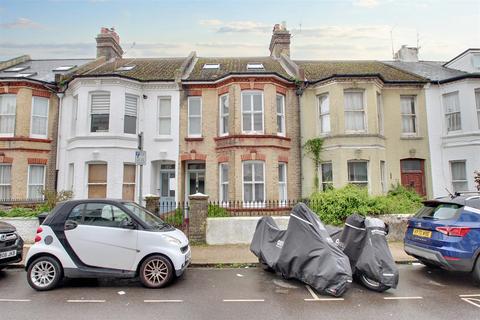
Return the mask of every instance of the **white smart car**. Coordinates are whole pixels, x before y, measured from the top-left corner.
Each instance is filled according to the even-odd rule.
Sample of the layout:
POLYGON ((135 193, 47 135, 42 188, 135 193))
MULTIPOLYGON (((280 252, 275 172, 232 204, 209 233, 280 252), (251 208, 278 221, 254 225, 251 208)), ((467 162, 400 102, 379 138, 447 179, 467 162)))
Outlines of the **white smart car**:
POLYGON ((166 286, 173 278, 181 276, 191 261, 191 253, 188 240, 182 231, 176 229, 135 203, 121 200, 96 199, 66 201, 57 205, 38 228, 35 243, 28 252, 25 263, 29 285, 38 291, 49 290, 57 286, 63 277, 74 278, 100 278, 104 277, 125 278, 139 277, 143 285, 149 288, 160 288, 166 286))

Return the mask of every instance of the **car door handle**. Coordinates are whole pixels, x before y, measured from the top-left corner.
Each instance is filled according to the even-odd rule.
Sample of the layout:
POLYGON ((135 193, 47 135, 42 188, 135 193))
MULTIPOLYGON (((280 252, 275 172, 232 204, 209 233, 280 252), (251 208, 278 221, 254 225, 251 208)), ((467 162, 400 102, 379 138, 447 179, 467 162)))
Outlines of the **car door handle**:
POLYGON ((64 229, 65 230, 70 230, 75 229, 78 225, 77 223, 73 221, 68 220, 65 222, 64 229))

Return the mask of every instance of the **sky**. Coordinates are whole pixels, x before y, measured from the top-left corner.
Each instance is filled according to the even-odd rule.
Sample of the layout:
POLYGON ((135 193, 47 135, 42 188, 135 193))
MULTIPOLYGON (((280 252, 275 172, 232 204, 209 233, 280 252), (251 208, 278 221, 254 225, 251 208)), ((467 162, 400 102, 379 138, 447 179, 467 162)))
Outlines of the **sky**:
POLYGON ((221 1, 205 0, 176 1, 118 0, 86 0, 82 1, 54 0, 46 1, 0 0, 0 60, 5 60, 28 53, 33 59, 56 58, 95 58, 95 38, 101 27, 114 27, 120 36, 126 57, 183 57, 196 50, 198 56, 269 56, 268 48, 274 23, 285 23, 292 34, 291 55, 292 59, 354 60, 367 59, 392 60, 392 50, 397 51, 401 45, 420 46, 419 59, 447 61, 468 48, 480 48, 480 0, 344 0, 331 1, 313 0, 225 0, 221 1))

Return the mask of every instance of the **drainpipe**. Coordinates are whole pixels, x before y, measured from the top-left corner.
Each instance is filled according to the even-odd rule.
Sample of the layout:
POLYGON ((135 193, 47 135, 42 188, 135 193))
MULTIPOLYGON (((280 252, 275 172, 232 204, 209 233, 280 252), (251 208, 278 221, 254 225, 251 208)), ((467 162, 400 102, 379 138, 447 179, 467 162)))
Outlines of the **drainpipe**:
POLYGON ((297 85, 296 92, 297 100, 297 104, 299 108, 299 115, 298 124, 300 129, 299 130, 300 137, 299 138, 300 142, 298 147, 300 163, 299 162, 300 172, 300 198, 303 198, 303 184, 304 176, 303 172, 302 151, 303 132, 302 119, 302 115, 301 96, 302 96, 305 89, 308 85, 308 81, 303 81, 302 83, 298 84, 297 85))
POLYGON ((58 191, 58 180, 59 162, 60 146, 61 138, 62 120, 61 122, 62 116, 63 102, 64 92, 59 92, 58 91, 57 96, 59 99, 58 106, 58 110, 57 131, 57 136, 56 151, 55 149, 56 154, 55 171, 56 169, 55 182, 55 191, 58 191))

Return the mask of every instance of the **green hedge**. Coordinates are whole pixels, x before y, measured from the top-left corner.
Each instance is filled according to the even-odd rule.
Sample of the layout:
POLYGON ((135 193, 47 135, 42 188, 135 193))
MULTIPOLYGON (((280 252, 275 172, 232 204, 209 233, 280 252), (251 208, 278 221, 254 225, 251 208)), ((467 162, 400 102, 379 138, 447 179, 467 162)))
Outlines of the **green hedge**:
POLYGON ((0 210, 0 217, 25 217, 34 218, 38 216, 40 214, 44 212, 49 212, 50 208, 45 205, 39 205, 34 208, 30 208, 16 207, 9 210, 5 211, 0 210))
POLYGON ((341 225, 348 216, 354 213, 365 215, 395 214, 404 213, 415 213, 422 205, 422 199, 417 193, 402 186, 398 185, 389 191, 387 195, 379 196, 372 196, 368 194, 368 189, 352 185, 349 185, 339 189, 333 189, 322 192, 314 193, 310 198, 310 208, 317 213, 322 221, 327 224, 341 225))
POLYGON ((224 208, 220 207, 221 206, 209 204, 208 207, 208 209, 207 216, 211 218, 214 217, 229 217, 228 211, 224 208))

